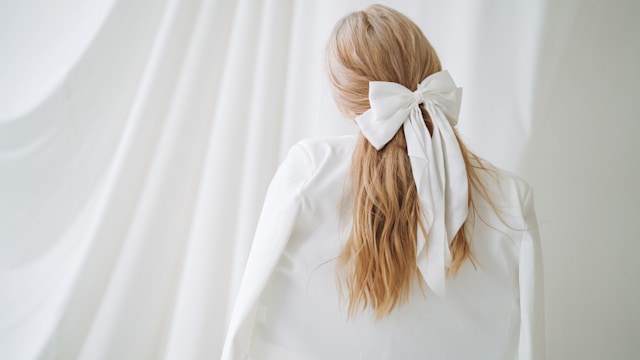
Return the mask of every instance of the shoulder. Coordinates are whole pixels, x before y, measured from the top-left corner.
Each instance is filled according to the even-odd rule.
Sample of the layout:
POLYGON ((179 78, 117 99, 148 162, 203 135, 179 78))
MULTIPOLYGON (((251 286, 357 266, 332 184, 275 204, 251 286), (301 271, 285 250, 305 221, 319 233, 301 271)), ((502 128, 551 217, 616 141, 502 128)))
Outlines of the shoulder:
POLYGON ((482 186, 474 186, 474 196, 473 201, 479 211, 485 215, 496 212, 500 222, 504 223, 510 227, 519 229, 528 228, 536 223, 533 201, 533 189, 524 179, 510 171, 503 169, 492 164, 485 160, 480 160, 480 166, 476 167, 476 172, 482 186))
POLYGON ((291 147, 285 161, 281 167, 285 167, 287 172, 295 172, 299 174, 304 174, 305 178, 301 181, 300 194, 305 200, 307 205, 314 205, 314 209, 323 204, 335 204, 338 200, 338 196, 343 196, 350 170, 352 155, 358 136, 335 136, 333 137, 319 137, 303 139, 291 147))
POLYGON ((495 195, 506 197, 511 200, 517 200, 521 203, 524 203, 528 197, 532 196, 533 189, 524 179, 512 172, 499 167, 483 159, 479 159, 478 174, 480 178, 487 187, 489 191, 495 195))
POLYGON ((496 168, 497 173, 498 171, 499 177, 499 185, 503 191, 507 191, 517 196, 517 197, 522 203, 526 202, 528 198, 532 196, 533 190, 531 186, 522 178, 514 173, 501 168, 496 168))
POLYGON ((300 141, 295 145, 305 149, 312 160, 320 160, 330 158, 336 156, 341 156, 345 154, 351 154, 354 148, 357 138, 355 135, 343 135, 345 136, 322 137, 307 138, 300 141))
POLYGON ((285 158, 279 167, 273 179, 290 184, 294 182, 299 183, 304 183, 306 188, 307 183, 317 178, 335 177, 336 173, 346 173, 351 161, 351 155, 357 139, 356 136, 348 135, 343 136, 307 138, 299 141, 290 148, 285 158))
POLYGON ((350 161, 351 157, 357 138, 355 135, 343 135, 345 136, 322 137, 307 138, 299 141, 291 148, 290 152, 304 152, 314 172, 324 167, 329 166, 334 167, 339 164, 350 161))

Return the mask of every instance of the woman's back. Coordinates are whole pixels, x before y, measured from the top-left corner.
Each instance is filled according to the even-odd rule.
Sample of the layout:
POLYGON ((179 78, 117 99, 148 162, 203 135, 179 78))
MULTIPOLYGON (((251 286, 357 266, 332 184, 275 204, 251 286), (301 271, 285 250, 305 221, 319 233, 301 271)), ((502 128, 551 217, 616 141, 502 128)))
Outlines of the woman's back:
POLYGON ((477 200, 471 246, 476 265, 466 261, 457 275, 447 277, 446 298, 440 298, 416 280, 412 285, 408 301, 396 307, 392 313, 378 320, 373 312, 366 311, 348 321, 344 301, 336 284, 336 259, 343 247, 350 226, 349 171, 356 137, 342 137, 306 140, 294 146, 272 182, 262 216, 256 236, 257 247, 270 248, 271 252, 253 251, 245 279, 262 278, 265 282, 255 282, 242 292, 260 294, 247 310, 248 318, 241 322, 248 332, 247 343, 237 349, 253 359, 514 359, 540 324, 521 324, 532 320, 525 314, 521 314, 521 297, 542 284, 535 282, 541 268, 529 262, 539 258, 536 228, 530 189, 524 182, 498 169, 485 173, 484 180, 500 211, 501 220, 488 202, 477 200), (282 245, 276 234, 287 234, 286 243, 282 245), (525 344, 520 344, 521 330, 525 344), (520 278, 525 276, 524 283, 520 287, 520 278))

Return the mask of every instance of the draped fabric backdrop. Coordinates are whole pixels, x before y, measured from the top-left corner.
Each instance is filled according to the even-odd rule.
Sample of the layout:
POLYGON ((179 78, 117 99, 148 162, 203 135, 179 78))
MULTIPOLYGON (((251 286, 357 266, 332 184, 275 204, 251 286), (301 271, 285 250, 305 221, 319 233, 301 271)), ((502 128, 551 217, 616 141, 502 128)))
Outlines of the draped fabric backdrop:
MULTIPOLYGON (((347 12, 362 8, 368 1, 222 0, 132 0, 60 1, 25 0, 0 2, 0 359, 218 359, 226 328, 267 185, 287 149, 302 137, 354 133, 355 127, 337 113, 322 68, 324 46, 334 23, 347 12)), ((637 220, 640 216, 640 141, 636 140, 640 131, 640 40, 640 3, 632 0, 490 1, 396 1, 381 1, 409 15, 421 26, 464 93, 460 129, 470 146, 482 156, 525 177, 535 189, 545 256, 548 358, 555 359, 640 359, 640 270, 637 220)))

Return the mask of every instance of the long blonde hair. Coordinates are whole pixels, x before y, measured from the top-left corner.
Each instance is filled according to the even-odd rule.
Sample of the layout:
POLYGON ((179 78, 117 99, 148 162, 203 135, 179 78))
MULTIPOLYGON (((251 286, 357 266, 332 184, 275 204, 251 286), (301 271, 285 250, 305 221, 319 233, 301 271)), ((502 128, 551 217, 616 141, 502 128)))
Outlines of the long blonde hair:
MULTIPOLYGON (((361 309, 370 307, 378 318, 388 315, 395 307, 407 299, 413 278, 420 276, 416 264, 417 239, 418 231, 428 232, 427 226, 420 221, 421 209, 408 155, 403 131, 398 131, 394 138, 379 152, 360 134, 353 156, 351 170, 351 184, 353 224, 348 240, 338 259, 338 274, 341 286, 347 291, 349 316, 353 316, 361 309)), ((374 5, 344 17, 336 24, 327 46, 327 68, 335 101, 341 112, 351 119, 369 110, 368 90, 370 81, 385 81, 398 83, 412 90, 426 77, 441 70, 441 64, 436 53, 420 29, 408 18, 399 12, 381 5, 374 5)), ((458 232, 450 245, 452 260, 449 272, 455 275, 467 259, 472 260, 467 229, 470 225, 468 220, 458 232)), ((475 155, 468 150, 456 134, 465 161, 470 188, 475 187, 488 200, 487 192, 476 171, 483 168, 475 155)), ((432 132, 432 124, 428 114, 421 105, 422 114, 428 129, 432 132)), ((472 215, 473 203, 470 190, 469 207, 472 215)))

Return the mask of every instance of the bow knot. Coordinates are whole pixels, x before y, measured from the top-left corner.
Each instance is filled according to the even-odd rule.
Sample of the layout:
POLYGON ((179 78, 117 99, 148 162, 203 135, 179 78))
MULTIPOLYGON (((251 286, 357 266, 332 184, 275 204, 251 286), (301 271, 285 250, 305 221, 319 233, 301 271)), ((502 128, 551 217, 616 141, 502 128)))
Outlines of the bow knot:
POLYGON ((417 90, 413 92, 414 101, 416 106, 422 103, 426 103, 426 101, 425 97, 421 91, 419 90, 417 90))
POLYGON ((418 230, 417 258, 416 262, 422 277, 434 293, 442 297, 445 295, 446 270, 451 261, 449 245, 456 233, 462 226, 468 215, 468 183, 464 159, 452 127, 456 125, 460 109, 461 89, 457 87, 447 70, 432 74, 424 79, 413 92, 398 83, 375 81, 369 83, 369 99, 371 108, 355 119, 363 134, 376 149, 380 150, 391 140, 399 129, 403 127, 413 175, 424 214, 422 220, 427 227, 428 239, 418 230), (429 133, 419 107, 423 103, 433 122, 433 134, 429 133))

